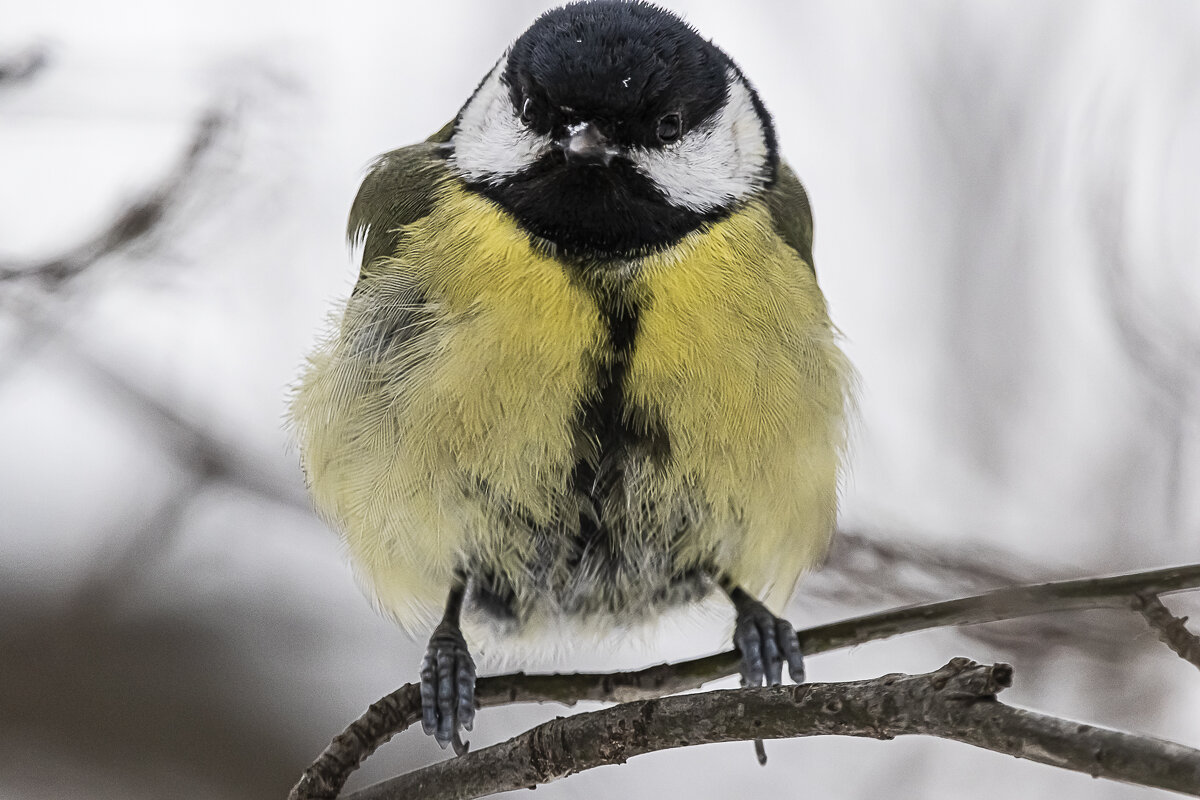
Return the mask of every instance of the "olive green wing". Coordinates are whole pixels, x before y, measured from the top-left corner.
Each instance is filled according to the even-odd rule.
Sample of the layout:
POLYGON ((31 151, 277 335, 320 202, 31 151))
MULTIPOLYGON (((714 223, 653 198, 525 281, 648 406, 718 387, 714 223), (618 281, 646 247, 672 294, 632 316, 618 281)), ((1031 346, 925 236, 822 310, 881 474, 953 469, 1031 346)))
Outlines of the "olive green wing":
POLYGON ((430 214, 437 185, 448 176, 449 170, 445 160, 445 144, 451 138, 454 123, 452 121, 424 142, 385 153, 370 166, 351 207, 347 229, 347 237, 352 247, 363 246, 361 266, 364 271, 381 258, 394 254, 405 227, 430 214))
POLYGON ((813 242, 813 220, 811 208, 806 191, 793 171, 781 161, 775 183, 765 192, 764 199, 777 233, 815 272, 812 250, 813 242))

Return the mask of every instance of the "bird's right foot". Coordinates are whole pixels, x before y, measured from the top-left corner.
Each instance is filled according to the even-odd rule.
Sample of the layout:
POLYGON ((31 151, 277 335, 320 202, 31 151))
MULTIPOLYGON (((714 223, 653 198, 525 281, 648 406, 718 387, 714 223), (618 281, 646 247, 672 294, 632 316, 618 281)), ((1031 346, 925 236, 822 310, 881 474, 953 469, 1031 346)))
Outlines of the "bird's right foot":
POLYGON ((472 730, 475 713, 475 696, 476 674, 475 665, 458 625, 443 620, 431 636, 421 670, 420 692, 422 703, 422 725, 425 733, 434 737, 442 748, 453 743, 456 754, 462 755, 467 749, 460 736, 460 729, 472 730))

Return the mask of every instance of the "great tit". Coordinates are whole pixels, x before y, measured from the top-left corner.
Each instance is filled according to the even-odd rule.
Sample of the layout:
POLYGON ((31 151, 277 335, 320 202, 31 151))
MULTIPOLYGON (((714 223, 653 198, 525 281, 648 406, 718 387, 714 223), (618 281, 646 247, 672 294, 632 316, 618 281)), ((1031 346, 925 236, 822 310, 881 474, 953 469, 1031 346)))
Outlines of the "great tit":
POLYGON ((643 1, 589 0, 548 11, 511 45, 449 124, 425 142, 383 154, 371 167, 350 210, 348 238, 362 248, 361 275, 332 332, 311 356, 291 406, 306 476, 317 507, 340 532, 357 573, 379 606, 409 627, 443 610, 420 671, 424 730, 457 750, 474 719, 475 666, 460 626, 462 611, 505 632, 559 631, 567 621, 619 630, 720 589, 732 601, 743 685, 779 684, 785 663, 793 680, 804 680, 802 655, 792 626, 767 609, 782 607, 801 573, 822 558, 833 531, 853 379, 812 268, 812 215, 803 185, 779 156, 772 120, 755 90, 730 58, 674 14, 643 1))

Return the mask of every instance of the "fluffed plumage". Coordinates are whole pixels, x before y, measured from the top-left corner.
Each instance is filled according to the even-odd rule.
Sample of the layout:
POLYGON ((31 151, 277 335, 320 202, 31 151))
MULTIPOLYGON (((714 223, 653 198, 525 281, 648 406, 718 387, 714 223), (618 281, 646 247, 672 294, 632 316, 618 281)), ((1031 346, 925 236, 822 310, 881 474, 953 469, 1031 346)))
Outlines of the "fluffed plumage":
POLYGON ((341 533, 356 570, 380 606, 410 627, 447 602, 423 672, 426 729, 445 745, 472 716, 474 669, 458 625, 463 605, 508 630, 536 630, 566 617, 600 627, 635 623, 722 587, 735 604, 746 682, 778 682, 782 652, 796 680, 803 673, 791 627, 768 612, 755 596, 781 607, 802 571, 822 558, 833 529, 854 373, 840 351, 812 265, 812 213, 803 187, 777 154, 772 121, 752 88, 729 58, 671 15, 645 3, 595 0, 548 12, 501 58, 454 121, 426 142, 385 154, 371 168, 352 207, 348 235, 363 251, 360 278, 334 329, 311 357, 291 408, 315 505, 341 533))

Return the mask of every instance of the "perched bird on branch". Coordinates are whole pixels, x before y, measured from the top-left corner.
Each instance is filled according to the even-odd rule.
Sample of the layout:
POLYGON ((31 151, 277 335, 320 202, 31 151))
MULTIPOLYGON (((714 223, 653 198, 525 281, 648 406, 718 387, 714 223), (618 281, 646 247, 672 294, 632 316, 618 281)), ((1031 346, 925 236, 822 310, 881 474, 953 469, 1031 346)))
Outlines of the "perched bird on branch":
POLYGON ((840 350, 813 267, 811 210, 804 188, 779 156, 772 120, 754 89, 727 55, 671 13, 644 2, 591 0, 544 13, 500 58, 450 124, 425 142, 386 153, 371 168, 350 211, 349 237, 363 248, 360 278, 331 335, 312 354, 291 409, 315 503, 340 532, 357 573, 380 607, 410 627, 442 608, 421 672, 425 731, 461 751, 460 730, 473 724, 475 668, 462 628, 462 615, 503 632, 560 636, 564 621, 617 631, 722 590, 736 609, 735 637, 746 685, 779 684, 785 663, 793 680, 803 680, 802 656, 792 626, 767 608, 782 608, 800 574, 823 557, 833 529, 853 372, 840 350))

